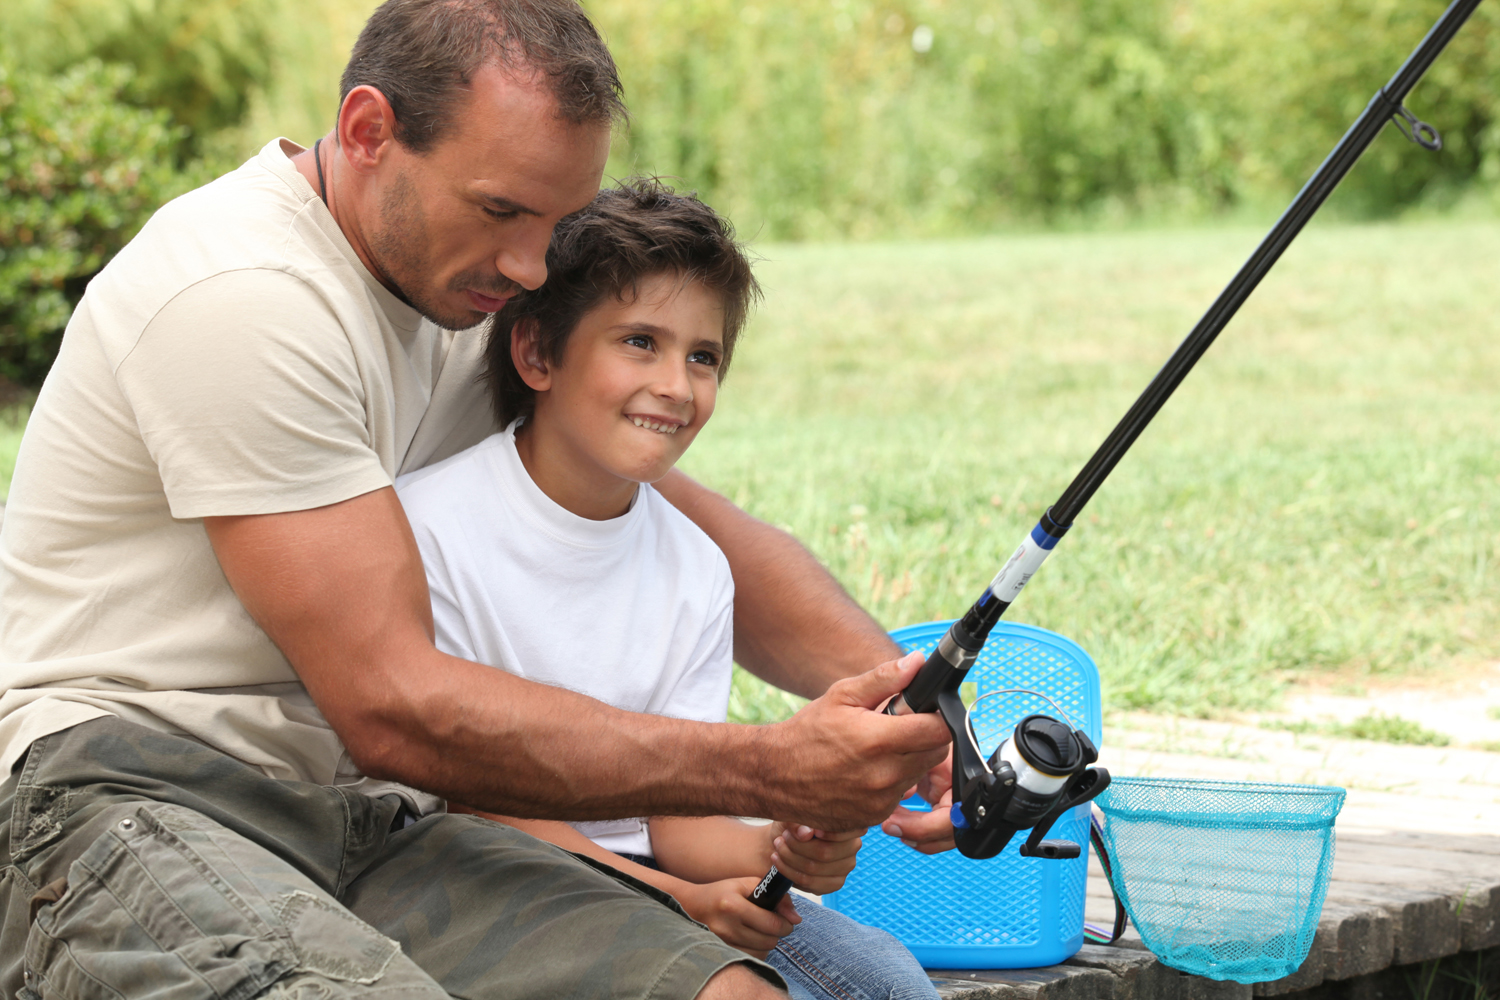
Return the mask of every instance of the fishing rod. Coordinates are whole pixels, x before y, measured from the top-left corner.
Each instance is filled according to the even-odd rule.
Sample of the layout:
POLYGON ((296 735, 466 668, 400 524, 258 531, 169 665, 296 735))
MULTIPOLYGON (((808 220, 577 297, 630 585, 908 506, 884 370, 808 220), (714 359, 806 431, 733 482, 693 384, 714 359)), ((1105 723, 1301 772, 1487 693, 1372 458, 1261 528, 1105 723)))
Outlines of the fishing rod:
MULTIPOLYGON (((954 749, 952 818, 958 851, 971 858, 993 858, 1020 829, 1034 830, 1020 849, 1021 855, 1053 858, 1078 857, 1078 844, 1042 839, 1057 817, 1102 792, 1110 780, 1106 770, 1092 767, 1098 752, 1085 734, 1047 716, 1029 715, 986 761, 980 751, 959 692, 988 635, 1072 525, 1089 500, 1264 277, 1388 122, 1408 139, 1430 152, 1442 149, 1440 133, 1404 107, 1405 98, 1482 0, 1454 0, 1385 86, 1381 87, 1284 213, 1064 492, 1047 510, 966 614, 953 623, 907 688, 889 703, 887 715, 938 711, 950 730, 954 749)), ((753 901, 769 910, 793 884, 773 866, 752 894, 753 901)))

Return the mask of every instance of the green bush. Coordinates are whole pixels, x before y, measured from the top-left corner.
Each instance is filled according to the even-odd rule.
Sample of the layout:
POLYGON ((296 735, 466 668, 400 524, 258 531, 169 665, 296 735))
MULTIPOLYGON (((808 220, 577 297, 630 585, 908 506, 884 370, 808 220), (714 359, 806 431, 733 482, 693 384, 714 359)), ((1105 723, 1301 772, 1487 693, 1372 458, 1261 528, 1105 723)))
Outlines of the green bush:
POLYGON ((0 378, 36 385, 48 370, 65 326, 88 281, 132 237, 160 204, 197 183, 196 173, 175 168, 173 155, 184 134, 165 110, 144 110, 121 102, 133 78, 129 68, 89 61, 59 76, 0 68, 0 378))
MULTIPOLYGON (((273 76, 286 41, 277 29, 295 22, 280 0, 24 0, 8 0, 0 14, 0 63, 39 72, 62 73, 90 59, 131 67, 133 72, 116 94, 125 103, 148 109, 166 109, 179 127, 174 152, 180 165, 207 153, 220 153, 235 161, 241 151, 234 140, 226 151, 215 148, 215 140, 240 125, 273 76)), ((330 113, 335 98, 328 99, 330 113)))
MULTIPOLYGON (((870 237, 988 231, 998 226, 1100 216, 1201 215, 1240 205, 1281 204, 1305 179, 1445 7, 1443 0, 1340 0, 1310 5, 1301 0, 856 0, 692 0, 666 5, 636 0, 593 0, 588 4, 620 62, 635 123, 614 157, 613 172, 650 171, 679 177, 734 217, 746 234, 775 239, 870 237)), ((1336 197, 1335 212, 1382 216, 1419 202, 1443 204, 1478 182, 1500 188, 1500 8, 1483 4, 1410 99, 1414 111, 1445 134, 1445 152, 1433 157, 1391 133, 1382 136, 1336 197)))

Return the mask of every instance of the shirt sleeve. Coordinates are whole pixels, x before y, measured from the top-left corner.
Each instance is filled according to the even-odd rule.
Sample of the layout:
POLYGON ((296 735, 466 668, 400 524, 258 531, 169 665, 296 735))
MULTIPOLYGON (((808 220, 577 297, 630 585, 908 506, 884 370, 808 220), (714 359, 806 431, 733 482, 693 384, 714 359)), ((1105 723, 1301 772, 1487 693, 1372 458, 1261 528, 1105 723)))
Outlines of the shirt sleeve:
POLYGON ((733 666, 733 604, 734 586, 727 561, 721 553, 716 553, 712 610, 688 665, 675 684, 662 714, 678 718, 708 722, 726 721, 733 666))
POLYGON ((427 578, 435 631, 435 645, 441 652, 475 662, 481 662, 476 644, 471 633, 442 550, 427 531, 417 530, 417 538, 427 578))
POLYGON ((135 414, 141 434, 158 470, 174 518, 269 513, 320 507, 391 485, 391 478, 372 446, 366 422, 365 389, 348 335, 328 304, 309 284, 292 275, 269 269, 249 269, 216 275, 183 291, 154 317, 114 374, 135 414))

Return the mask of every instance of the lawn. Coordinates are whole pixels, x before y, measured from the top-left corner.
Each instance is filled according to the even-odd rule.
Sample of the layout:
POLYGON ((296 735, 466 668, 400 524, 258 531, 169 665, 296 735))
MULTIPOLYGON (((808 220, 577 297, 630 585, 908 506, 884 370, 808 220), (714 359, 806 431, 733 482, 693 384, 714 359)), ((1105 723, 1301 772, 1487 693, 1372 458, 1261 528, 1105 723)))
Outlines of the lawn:
MULTIPOLYGON (((1108 705, 1211 715, 1272 706, 1288 684, 1320 673, 1350 680, 1453 671, 1500 656, 1500 311, 1496 307, 1500 222, 1443 221, 1369 226, 1315 226, 1296 244, 1112 476, 1010 614, 1075 638, 1099 661, 1108 705)), ((689 472, 802 539, 887 627, 961 614, 1090 454, 1259 239, 1258 229, 1205 228, 1173 231, 1021 235, 949 242, 760 247, 766 298, 736 355, 715 419, 684 461, 689 472)), ((794 705, 739 676, 733 710, 744 721, 781 717, 794 705)), ((0 425, 0 495, 4 495, 19 431, 0 425)))
MULTIPOLYGON (((1314 227, 1296 244, 1118 468, 1010 614, 1076 638, 1100 663, 1107 705, 1211 714, 1270 707, 1289 683, 1322 673, 1357 682, 1417 672, 1451 672, 1500 655, 1500 396, 1500 324, 1495 301, 1500 224, 1452 222, 1314 227)), ((901 245, 765 246, 759 271, 768 295, 736 357, 714 421, 685 460, 686 469, 762 518, 791 529, 887 627, 961 614, 1090 454, 1256 243, 1259 230, 1214 228, 1177 231, 1039 235, 901 245)), ((738 677, 734 709, 745 719, 775 718, 788 704, 738 677)))

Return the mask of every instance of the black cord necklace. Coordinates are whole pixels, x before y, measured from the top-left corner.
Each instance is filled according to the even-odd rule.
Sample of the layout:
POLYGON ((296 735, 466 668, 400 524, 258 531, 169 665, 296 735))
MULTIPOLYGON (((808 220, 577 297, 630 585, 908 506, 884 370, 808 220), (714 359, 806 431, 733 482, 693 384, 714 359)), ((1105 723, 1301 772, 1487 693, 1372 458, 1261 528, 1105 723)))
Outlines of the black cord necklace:
POLYGON ((323 170, 321 163, 319 148, 321 141, 321 137, 315 141, 314 150, 316 171, 319 183, 320 192, 320 199, 327 205, 326 188, 323 170))

